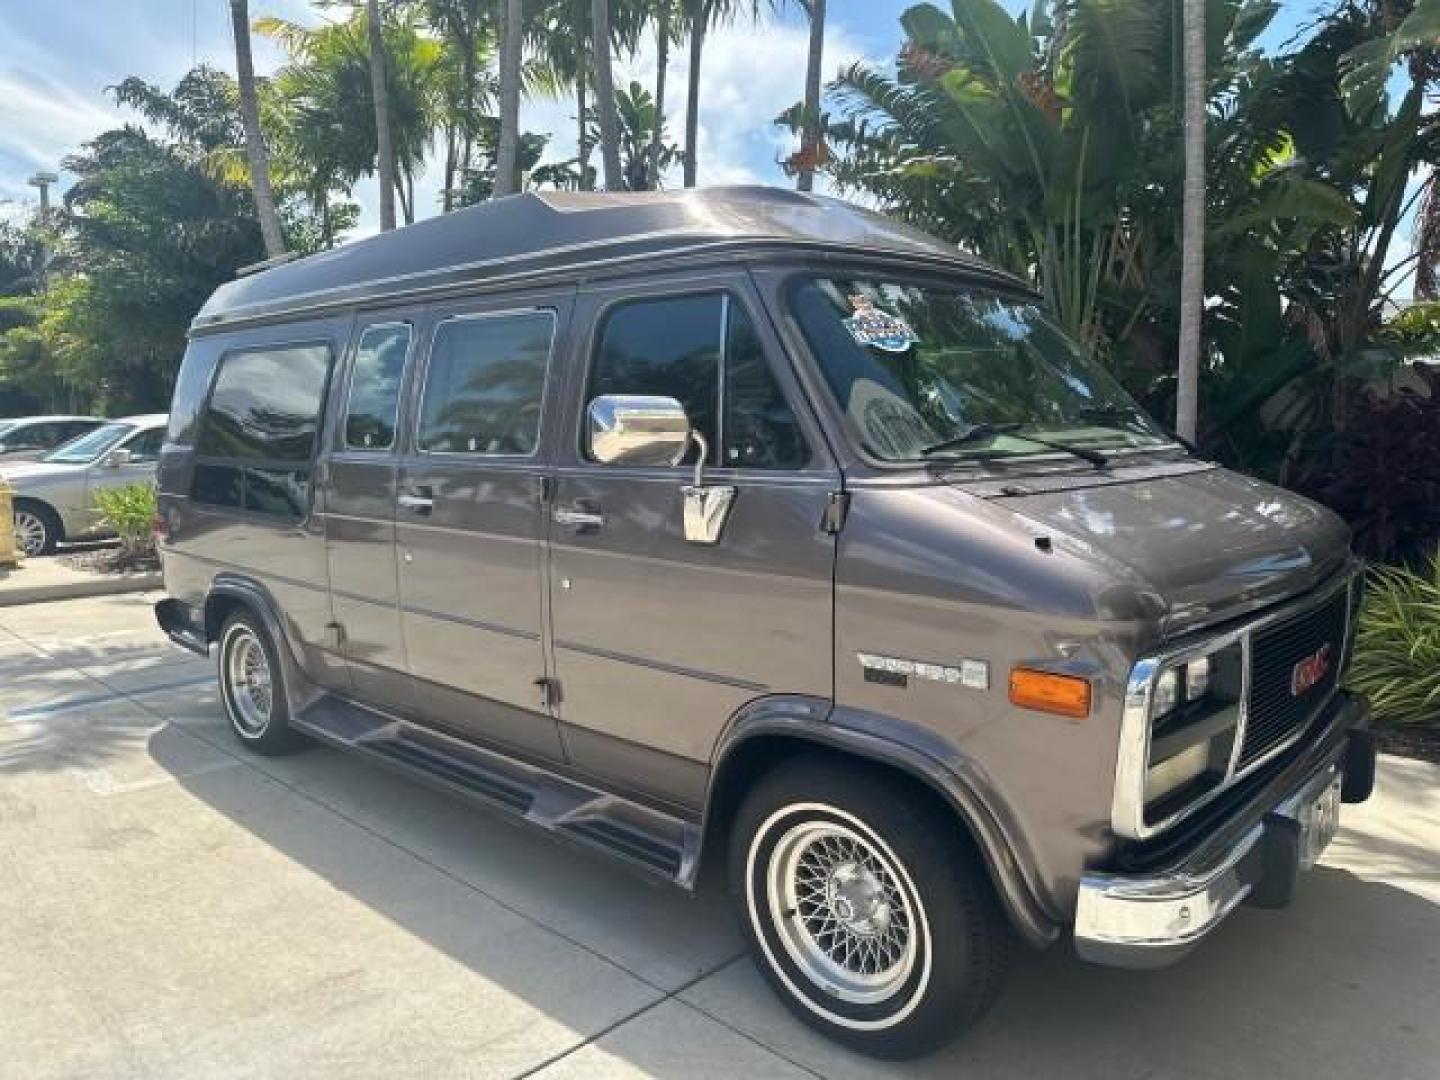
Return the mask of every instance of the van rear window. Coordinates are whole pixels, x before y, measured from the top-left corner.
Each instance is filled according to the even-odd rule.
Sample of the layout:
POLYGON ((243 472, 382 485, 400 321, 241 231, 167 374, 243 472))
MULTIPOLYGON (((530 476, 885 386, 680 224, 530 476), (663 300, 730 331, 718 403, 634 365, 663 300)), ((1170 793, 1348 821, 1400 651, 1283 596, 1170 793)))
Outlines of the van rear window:
POLYGON ((238 459, 307 462, 313 454, 330 364, 330 348, 320 344, 229 353, 223 357, 209 402, 202 416, 197 448, 200 455, 238 459))
POLYGON ((196 447, 197 457, 191 492, 194 501, 287 520, 300 520, 307 514, 310 498, 310 468, 319 431, 332 355, 327 344, 316 344, 234 352, 222 357, 211 394, 201 414, 196 447))

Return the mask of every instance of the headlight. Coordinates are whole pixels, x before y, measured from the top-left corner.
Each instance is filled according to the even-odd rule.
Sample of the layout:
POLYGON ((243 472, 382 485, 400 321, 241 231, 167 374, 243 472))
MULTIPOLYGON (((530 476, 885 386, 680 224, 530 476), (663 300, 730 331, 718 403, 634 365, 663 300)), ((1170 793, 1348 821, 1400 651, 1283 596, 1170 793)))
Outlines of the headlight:
POLYGON ((1147 826, 1170 816, 1177 800, 1186 800, 1224 776, 1233 749, 1241 688, 1242 651, 1238 642, 1232 642, 1213 650, 1173 662, 1154 677, 1149 700, 1149 735, 1143 786, 1143 802, 1147 826))

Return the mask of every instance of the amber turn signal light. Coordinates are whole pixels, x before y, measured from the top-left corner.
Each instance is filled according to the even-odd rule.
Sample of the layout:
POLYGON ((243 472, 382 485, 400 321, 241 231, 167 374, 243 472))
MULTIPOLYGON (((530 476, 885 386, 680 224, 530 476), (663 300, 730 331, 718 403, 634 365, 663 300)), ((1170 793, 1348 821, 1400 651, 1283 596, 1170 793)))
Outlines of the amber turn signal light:
POLYGON ((1091 687, 1088 679, 1023 668, 1015 668, 1010 672, 1009 687, 1009 699, 1012 704, 1026 708, 1082 720, 1089 715, 1091 703, 1091 687))

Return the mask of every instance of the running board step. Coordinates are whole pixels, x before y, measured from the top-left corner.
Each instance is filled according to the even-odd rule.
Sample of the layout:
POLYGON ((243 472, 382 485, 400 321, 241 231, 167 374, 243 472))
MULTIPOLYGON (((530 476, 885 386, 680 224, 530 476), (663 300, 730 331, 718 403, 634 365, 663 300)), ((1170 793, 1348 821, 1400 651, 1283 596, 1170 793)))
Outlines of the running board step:
POLYGON ((594 788, 534 765, 328 694, 321 694, 292 721, 295 727, 324 741, 358 752, 440 788, 521 819, 585 847, 602 851, 623 862, 688 888, 694 886, 700 839, 698 824, 594 788))

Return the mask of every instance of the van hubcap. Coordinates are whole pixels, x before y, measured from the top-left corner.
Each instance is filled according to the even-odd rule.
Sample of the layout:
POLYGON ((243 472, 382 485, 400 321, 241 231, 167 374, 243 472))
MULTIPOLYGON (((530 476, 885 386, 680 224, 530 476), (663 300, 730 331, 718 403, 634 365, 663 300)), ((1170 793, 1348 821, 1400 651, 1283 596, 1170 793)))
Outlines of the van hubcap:
POLYGON ((46 530, 44 522, 32 512, 21 510, 14 514, 14 531, 17 545, 24 554, 32 556, 40 554, 44 548, 46 540, 46 530))
POLYGON ((245 734, 255 736, 263 733, 269 723, 273 706, 273 688, 268 658, 259 639, 250 630, 238 629, 233 634, 227 660, 227 679, 236 724, 245 734))
POLYGON ((918 943, 900 877, 887 855, 846 826, 829 822, 809 822, 792 827, 778 842, 769 861, 767 892, 774 924, 790 958, 815 985, 846 1001, 862 1004, 884 1000, 896 993, 914 969, 918 943))

